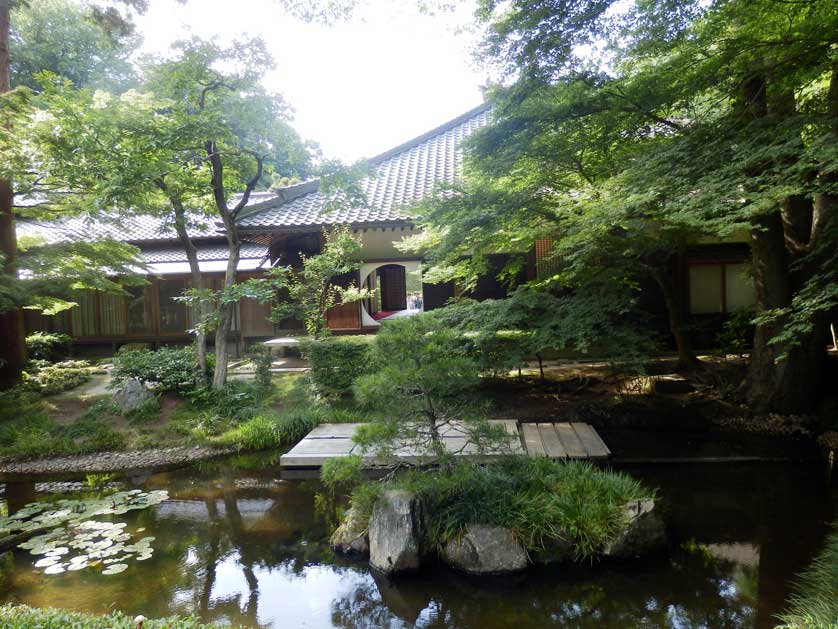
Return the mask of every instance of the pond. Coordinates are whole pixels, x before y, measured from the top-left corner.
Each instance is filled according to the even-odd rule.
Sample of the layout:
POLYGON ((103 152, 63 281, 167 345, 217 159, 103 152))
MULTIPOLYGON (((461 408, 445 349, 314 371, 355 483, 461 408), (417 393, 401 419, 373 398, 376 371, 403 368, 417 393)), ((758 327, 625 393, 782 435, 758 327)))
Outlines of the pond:
MULTIPOLYGON (((176 471, 120 479, 123 489, 168 490, 169 499, 149 508, 105 517, 152 538, 153 555, 115 575, 85 568, 51 575, 34 565, 39 558, 21 550, 0 557, 0 600, 98 613, 117 609, 150 617, 192 613, 205 620, 263 627, 540 627, 559 624, 577 627, 669 626, 674 627, 773 627, 775 614, 782 609, 794 575, 812 559, 836 515, 838 496, 834 483, 828 483, 822 467, 791 464, 633 466, 624 470, 660 489, 671 539, 668 550, 645 560, 537 570, 511 578, 470 578, 437 565, 414 577, 390 581, 372 573, 363 561, 354 562, 334 555, 327 545, 330 516, 317 499, 319 484, 314 480, 281 480, 273 455, 258 459, 229 459, 176 471)), ((39 481, 0 483, 0 509, 14 512, 27 503, 55 498, 56 486, 39 481)))

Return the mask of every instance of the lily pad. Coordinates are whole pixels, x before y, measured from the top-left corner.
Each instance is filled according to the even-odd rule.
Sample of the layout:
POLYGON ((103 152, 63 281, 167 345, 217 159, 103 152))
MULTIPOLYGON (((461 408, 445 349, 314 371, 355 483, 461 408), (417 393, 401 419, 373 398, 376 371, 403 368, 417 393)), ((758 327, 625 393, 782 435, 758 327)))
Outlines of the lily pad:
POLYGON ((104 575, 109 575, 118 574, 124 571, 128 568, 128 564, 120 563, 122 564, 116 563, 118 564, 113 564, 103 570, 102 573, 104 575))

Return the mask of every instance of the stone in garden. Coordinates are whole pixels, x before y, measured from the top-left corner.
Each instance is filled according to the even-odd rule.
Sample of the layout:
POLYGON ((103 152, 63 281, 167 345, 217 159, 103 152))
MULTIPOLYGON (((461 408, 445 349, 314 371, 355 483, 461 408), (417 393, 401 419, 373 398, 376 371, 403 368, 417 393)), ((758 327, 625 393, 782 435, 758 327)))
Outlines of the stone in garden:
POLYGON ((646 499, 633 502, 626 506, 625 517, 627 521, 627 526, 603 551, 604 555, 615 558, 628 558, 645 554, 663 545, 666 539, 664 523, 655 508, 655 501, 651 499, 646 499))
POLYGON ((135 379, 131 379, 122 384, 113 395, 113 400, 120 408, 123 413, 131 412, 139 409, 147 402, 155 397, 153 393, 147 389, 141 382, 135 379))
POLYGON ((367 534, 367 528, 362 520, 359 516, 357 510, 353 507, 347 511, 343 520, 339 527, 335 530, 330 540, 331 547, 337 552, 345 554, 367 556, 369 553, 369 542, 367 534))
POLYGON ((511 573, 521 571, 527 567, 527 556, 523 547, 515 538, 510 530, 503 527, 473 524, 468 526, 460 538, 449 540, 442 549, 442 558, 448 565, 468 573, 478 575, 511 573))
POLYGON ((375 503, 369 525, 369 539, 370 565, 388 575, 414 571, 420 568, 424 530, 422 519, 421 505, 417 497, 412 493, 400 490, 386 491, 375 503))

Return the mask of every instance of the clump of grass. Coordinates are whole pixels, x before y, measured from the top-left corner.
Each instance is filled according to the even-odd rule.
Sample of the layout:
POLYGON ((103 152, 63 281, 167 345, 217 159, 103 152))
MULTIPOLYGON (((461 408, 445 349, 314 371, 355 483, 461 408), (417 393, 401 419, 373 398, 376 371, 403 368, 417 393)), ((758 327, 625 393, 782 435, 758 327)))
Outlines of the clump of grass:
MULTIPOLYGON (((138 624, 122 612, 115 612, 105 616, 99 616, 49 608, 35 608, 19 605, 2 605, 0 609, 0 625, 6 629, 57 628, 72 627, 76 629, 100 629, 104 627, 115 629, 133 629, 138 624)), ((210 629, 219 628, 223 625, 204 624, 192 617, 171 617, 157 620, 148 620, 143 623, 144 629, 210 629)))
POLYGON ((800 629, 811 627, 838 627, 838 529, 828 537, 825 548, 799 577, 787 611, 779 616, 783 629, 800 629))
POLYGON ((483 524, 503 526, 513 531, 529 550, 541 550, 552 540, 571 541, 578 559, 591 558, 625 527, 624 508, 629 502, 654 496, 654 492, 626 475, 602 470, 584 462, 561 462, 548 459, 516 456, 485 466, 458 462, 438 469, 415 469, 394 477, 386 485, 371 483, 360 485, 353 493, 353 505, 369 514, 377 492, 389 487, 408 489, 421 497, 428 516, 429 541, 438 547, 459 536, 468 524, 483 524), (369 490, 369 486, 378 486, 376 491, 369 490))

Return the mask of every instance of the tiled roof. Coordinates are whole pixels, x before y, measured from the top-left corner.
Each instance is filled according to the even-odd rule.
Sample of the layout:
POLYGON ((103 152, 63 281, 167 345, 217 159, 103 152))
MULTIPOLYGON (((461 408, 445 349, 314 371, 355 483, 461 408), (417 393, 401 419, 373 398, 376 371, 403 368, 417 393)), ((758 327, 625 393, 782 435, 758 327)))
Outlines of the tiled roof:
MULTIPOLYGON (((147 215, 137 215, 126 217, 114 217, 97 220, 80 217, 67 218, 56 221, 38 221, 24 218, 16 220, 16 229, 18 236, 30 236, 43 238, 50 243, 84 240, 111 239, 127 242, 176 241, 177 237, 174 229, 159 218, 147 215)), ((189 233, 194 238, 223 236, 212 218, 202 217, 196 227, 190 227, 189 233)))
MULTIPOLYGON (((125 216, 114 215, 95 220, 84 217, 74 217, 51 221, 35 220, 27 218, 19 218, 16 222, 16 229, 18 236, 33 236, 43 238, 49 243, 75 241, 82 239, 92 240, 109 238, 120 241, 141 243, 159 241, 178 241, 173 227, 158 217, 140 214, 125 216)), ((204 238, 223 237, 223 231, 219 225, 217 217, 194 215, 190 222, 194 225, 187 230, 192 238, 204 238)), ((249 207, 277 197, 276 193, 259 191, 252 194, 247 205, 249 207)))
POLYGON ((375 172, 361 182, 367 203, 364 207, 330 210, 327 196, 319 193, 319 183, 315 180, 284 189, 275 198, 256 204, 241 213, 239 223, 243 229, 298 227, 338 224, 360 224, 401 222, 409 220, 410 205, 428 197, 440 184, 453 183, 462 173, 462 142, 472 132, 487 125, 491 119, 489 106, 484 104, 423 135, 369 160, 375 172))
MULTIPOLYGON (((146 263, 188 262, 184 249, 175 245, 166 247, 155 247, 143 248, 141 252, 142 257, 146 263)), ((207 261, 228 260, 228 249, 226 244, 209 244, 196 246, 199 261, 207 261)), ((268 251, 267 246, 251 243, 242 243, 240 253, 240 259, 261 259, 267 257, 268 251)))

